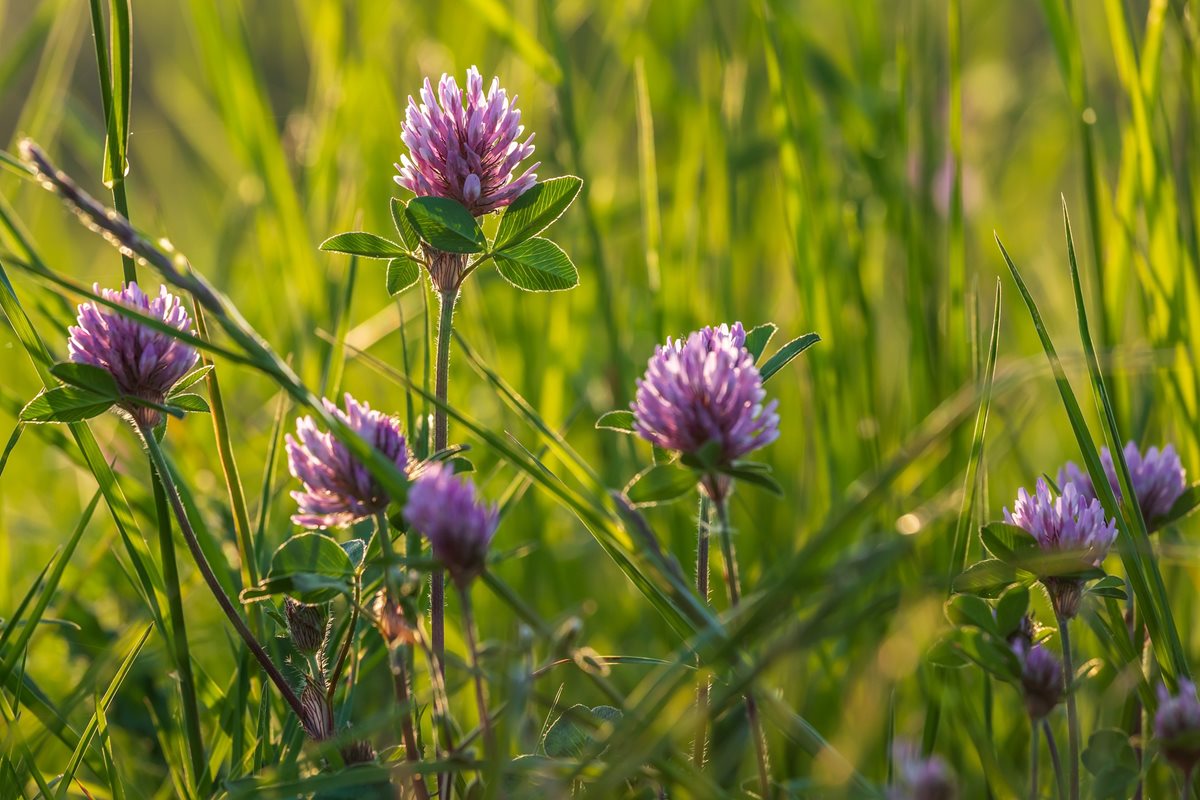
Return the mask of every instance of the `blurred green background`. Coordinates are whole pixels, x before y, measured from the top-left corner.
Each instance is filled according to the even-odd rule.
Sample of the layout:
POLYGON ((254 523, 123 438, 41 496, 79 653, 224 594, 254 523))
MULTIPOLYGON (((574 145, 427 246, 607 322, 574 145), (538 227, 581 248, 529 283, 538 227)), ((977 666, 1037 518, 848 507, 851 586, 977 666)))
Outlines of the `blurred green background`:
MULTIPOLYGON (((1026 277, 1074 377, 1081 368, 1059 200, 1070 210, 1093 317, 1126 435, 1153 444, 1173 440, 1193 474, 1200 471, 1195 315, 1200 294, 1197 25, 1195 4, 1181 0, 1014 3, 933 1, 557 2, 478 0, 450 3, 134 0, 129 206, 135 224, 174 242, 309 383, 406 415, 406 393, 351 353, 340 376, 323 331, 400 367, 403 320, 414 378, 423 374, 427 305, 419 290, 389 299, 381 262, 358 262, 348 305, 349 259, 316 250, 326 235, 353 228, 388 234, 404 104, 425 78, 477 66, 516 94, 544 176, 579 174, 585 193, 553 231, 580 270, 581 287, 565 294, 519 294, 489 269, 468 282, 456 320, 463 339, 617 488, 649 461, 649 449, 592 427, 599 413, 626 405, 654 344, 707 323, 775 321, 782 341, 815 330, 824 340, 769 384, 781 404, 782 438, 764 453, 787 492, 781 500, 746 486, 732 506, 744 581, 751 593, 779 563, 824 532, 809 568, 822 579, 791 587, 800 606, 845 576, 849 555, 898 544, 900 554, 840 611, 854 623, 773 664, 767 680, 872 779, 885 779, 889 715, 898 737, 917 738, 941 677, 919 666, 921 651, 944 624, 940 607, 960 505, 996 278, 1004 273, 1000 357, 976 518, 994 518, 1021 486, 1079 454, 1035 337, 992 238, 996 231, 1026 277)), ((9 152, 28 134, 98 197, 105 135, 88 6, 81 0, 0 0, 0 141, 9 152)), ((600 652, 665 657, 679 642, 571 514, 534 490, 507 517, 496 546, 529 550, 497 569, 546 619, 583 618, 583 641, 600 652)), ((111 518, 98 512, 47 614, 80 627, 48 626, 34 637, 25 670, 71 720, 85 720, 146 614, 116 558, 111 518)), ((24 433, 0 477, 0 610, 6 617, 79 519, 95 485, 41 429, 24 433)), ((1011 688, 996 687, 995 719, 985 720, 978 680, 963 675, 945 703, 938 745, 980 795, 985 766, 998 797, 1022 787, 1027 731, 1011 688), (983 725, 994 725, 995 765, 979 755, 983 725)), ((85 283, 118 284, 120 257, 31 182, 0 172, 0 188, 49 266, 85 283)), ((165 702, 167 654, 155 635, 109 715, 117 753, 139 797, 169 790, 147 706, 165 702)), ((220 368, 241 470, 255 517, 279 397, 266 378, 229 364, 220 368)), ((208 525, 236 561, 227 500, 208 420, 172 423, 169 444, 208 525)), ((236 666, 226 625, 186 562, 190 635, 203 672, 218 679, 236 666)), ((451 404, 536 449, 531 429, 503 405, 457 349, 452 363, 451 404)), ((1195 522, 1163 536, 1164 567, 1188 651, 1194 653, 1195 522)), ((92 425, 135 505, 148 509, 148 472, 134 440, 114 417, 92 425)), ((0 328, 0 429, 40 386, 10 327, 0 328)), ((72 305, 20 273, 15 288, 54 353, 63 358, 72 305)), ((694 558, 694 506, 687 502, 648 512, 657 533, 685 566, 694 558)), ((290 479, 281 465, 269 486, 265 553, 290 534, 290 479)), ((450 440, 477 445, 472 455, 486 494, 497 498, 516 476, 501 459, 451 425, 450 440)), ((478 600, 484 637, 511 642, 517 626, 512 613, 482 590, 478 600)), ((1114 681, 1085 701, 1085 721, 1112 725, 1111 700, 1125 690, 1114 681)), ((776 759, 790 776, 812 774, 812 761, 780 736, 776 759)), ((564 670, 566 701, 600 703, 589 684, 564 670)), ((646 675, 645 667, 621 666, 611 679, 626 692, 646 675)), ((45 770, 60 770, 68 752, 50 744, 37 755, 45 770)))

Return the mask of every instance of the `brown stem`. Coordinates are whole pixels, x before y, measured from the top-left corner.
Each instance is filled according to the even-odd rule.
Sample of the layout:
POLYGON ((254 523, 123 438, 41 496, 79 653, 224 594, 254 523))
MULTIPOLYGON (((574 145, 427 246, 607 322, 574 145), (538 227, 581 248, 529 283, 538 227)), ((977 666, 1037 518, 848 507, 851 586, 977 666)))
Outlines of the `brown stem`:
MULTIPOLYGON (((405 654, 402 647, 394 647, 390 646, 389 658, 391 663, 396 700, 401 709, 402 736, 404 741, 406 760, 416 765, 420 760, 420 753, 417 743, 412 718, 405 654)), ((428 800, 429 796, 424 777, 420 772, 414 772, 412 778, 414 791, 418 800, 428 800)))
POLYGON ((215 599, 237 632, 300 721, 305 719, 304 707, 290 685, 242 619, 221 585, 204 554, 188 518, 177 488, 167 466, 165 458, 151 429, 143 426, 139 429, 152 462, 170 502, 180 527, 181 532, 199 570, 215 599))

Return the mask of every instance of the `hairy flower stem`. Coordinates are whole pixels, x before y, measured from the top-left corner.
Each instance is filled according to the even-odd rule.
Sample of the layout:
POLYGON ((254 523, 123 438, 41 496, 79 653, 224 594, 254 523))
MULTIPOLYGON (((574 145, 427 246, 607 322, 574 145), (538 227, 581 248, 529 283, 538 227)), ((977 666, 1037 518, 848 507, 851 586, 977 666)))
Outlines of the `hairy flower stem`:
MULTIPOLYGON (((401 724, 406 760, 413 764, 419 764, 421 757, 420 749, 417 742, 412 719, 407 662, 407 655, 403 646, 390 646, 389 659, 393 677, 394 690, 397 703, 401 710, 401 724)), ((414 772, 412 776, 413 789, 417 800, 428 800, 429 796, 424 777, 420 772, 414 772)))
POLYGON ((202 550, 167 466, 165 457, 151 429, 141 424, 138 429, 141 434, 152 463, 176 516, 181 532, 199 570, 215 599, 235 629, 299 720, 305 719, 305 713, 299 699, 290 685, 242 619, 221 585, 202 550))
POLYGON ((176 669, 179 674, 182 703, 182 712, 194 781, 197 786, 203 786, 207 780, 207 770, 194 677, 187 641, 186 626, 177 564, 172 536, 171 513, 163 486, 157 475, 153 473, 152 481, 159 532, 159 541, 164 585, 167 595, 172 631, 172 654, 176 669))
POLYGON ((1074 672, 1068 626, 1068 620, 1060 613, 1056 613, 1062 650, 1069 737, 1068 750, 1069 766, 1069 800, 1079 800, 1080 790, 1079 756, 1080 752, 1080 734, 1075 695, 1071 688, 1074 672))
MULTIPOLYGON (((695 579, 697 595, 703 603, 707 604, 709 600, 709 530, 710 502, 706 495, 701 494, 697 524, 697 550, 695 579)), ((701 674, 696 687, 696 707, 697 719, 692 758, 694 766, 699 769, 704 766, 706 754, 708 703, 710 691, 710 680, 701 674)), ((696 664, 698 671, 703 666, 697 656, 696 664)))
POLYGON ((1030 800, 1038 800, 1039 794, 1039 777, 1038 773, 1039 761, 1039 729, 1037 721, 1032 721, 1031 730, 1030 771, 1030 800))
POLYGON ((474 682, 480 725, 484 742, 485 760, 490 763, 496 763, 497 752, 488 709, 483 674, 479 661, 478 634, 468 587, 459 586, 463 612, 463 627, 467 641, 474 682))
MULTIPOLYGON (((447 403, 450 349, 454 308, 458 297, 458 288, 438 293, 440 307, 435 366, 435 395, 439 403, 434 412, 434 429, 433 452, 443 451, 448 445, 448 418, 443 404, 447 403)), ((445 605, 445 574, 443 570, 437 570, 432 573, 430 595, 432 648, 443 679, 445 674, 445 638, 444 627, 445 605)))
MULTIPOLYGON (((731 607, 737 608, 741 598, 741 589, 737 563, 728 516, 727 497, 723 495, 713 499, 717 517, 724 564, 725 579, 731 607)), ((745 694, 745 703, 747 716, 755 746, 756 762, 762 798, 772 797, 771 790, 768 746, 752 688, 745 694)))

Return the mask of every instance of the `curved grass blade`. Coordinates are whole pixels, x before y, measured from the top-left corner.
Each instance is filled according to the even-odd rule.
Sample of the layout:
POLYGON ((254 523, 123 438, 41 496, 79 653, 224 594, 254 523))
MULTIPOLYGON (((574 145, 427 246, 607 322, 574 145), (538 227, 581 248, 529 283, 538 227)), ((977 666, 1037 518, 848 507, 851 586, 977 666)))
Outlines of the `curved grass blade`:
POLYGON ((59 799, 67 797, 67 791, 99 727, 98 715, 105 713, 111 705, 112 701, 131 669, 148 638, 153 626, 147 624, 135 641, 100 701, 79 739, 79 743, 72 754, 60 779, 57 795, 59 799))
MULTIPOLYGON (((1136 538, 1119 506, 1100 460, 1098 449, 1089 432, 1081 409, 1036 305, 1016 266, 997 235, 997 244, 1031 316, 1052 370, 1071 426, 1081 450, 1086 467, 1107 514, 1116 519, 1120 543, 1120 554, 1138 604, 1142 608, 1156 653, 1163 668, 1169 677, 1189 675, 1178 633, 1173 624, 1167 625, 1162 615, 1165 605, 1158 589, 1152 586, 1147 572, 1152 570, 1161 586, 1161 578, 1155 566, 1146 567, 1148 541, 1136 538)), ((1086 318, 1080 323, 1086 328, 1086 318)), ((1166 609, 1168 621, 1170 612, 1166 609)))
POLYGON ((997 277, 993 318, 988 354, 983 376, 983 386, 973 434, 970 456, 964 481, 964 495, 954 535, 951 568, 949 579, 951 592, 954 579, 965 570, 971 520, 971 512, 974 507, 979 483, 978 476, 981 468, 996 365, 1001 314, 1001 283, 997 277))

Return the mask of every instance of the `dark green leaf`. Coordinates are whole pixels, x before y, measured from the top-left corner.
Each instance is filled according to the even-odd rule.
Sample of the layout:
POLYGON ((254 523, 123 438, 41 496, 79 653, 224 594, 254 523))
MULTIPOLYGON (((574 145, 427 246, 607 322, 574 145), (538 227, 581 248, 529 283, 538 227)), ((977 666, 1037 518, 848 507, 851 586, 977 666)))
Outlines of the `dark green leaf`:
POLYGON ((809 333, 787 343, 772 355, 762 366, 760 372, 764 383, 792 360, 809 348, 820 341, 820 336, 815 333, 809 333))
POLYGON ((421 265, 415 259, 405 256, 390 259, 388 266, 386 278, 386 290, 390 296, 394 296, 406 290, 418 282, 421 272, 421 265))
POLYGON ((963 653, 957 641, 957 630, 955 632, 936 641, 926 654, 925 659, 931 665, 949 668, 960 668, 970 663, 963 653))
POLYGON ((945 615, 952 624, 960 626, 969 625, 979 628, 999 638, 1001 633, 997 625, 990 605, 984 600, 974 594, 955 594, 945 604, 945 615))
POLYGON ((698 481, 696 474, 689 470, 668 464, 656 464, 639 473, 625 488, 625 493, 634 505, 650 505, 677 500, 691 492, 697 487, 698 481))
POLYGON ((742 466, 735 464, 718 470, 723 474, 734 478, 739 481, 757 486, 766 490, 777 496, 783 496, 784 491, 781 485, 769 474, 769 470, 754 468, 766 465, 742 466))
POLYGON ((169 400, 170 405, 186 412, 197 413, 210 413, 211 410, 208 401, 200 395, 191 393, 185 393, 171 396, 169 400))
POLYGON ((487 244, 485 235, 475 219, 465 207, 451 199, 436 197, 418 197, 409 202, 405 212, 407 219, 422 240, 442 252, 466 254, 483 252, 487 244))
POLYGON ((91 392, 95 394, 117 399, 121 393, 111 373, 103 368, 86 364, 67 362, 54 364, 49 370, 57 378, 65 383, 91 392))
POLYGON ((1030 598, 1030 593, 1028 587, 1021 585, 1015 585, 1006 590, 997 603, 995 616, 997 629, 1000 635, 1006 637, 1016 631, 1027 614, 1030 598))
POLYGON ((114 402, 113 398, 72 386, 62 386, 43 391, 27 404, 20 413, 20 420, 27 423, 69 423, 82 421, 99 415, 111 408, 114 402))
POLYGON ((302 533, 290 538, 274 552, 267 579, 258 587, 243 593, 243 599, 256 599, 285 591, 303 603, 320 603, 330 601, 339 594, 348 592, 355 567, 348 553, 331 537, 317 533, 302 533))
POLYGON ((462 456, 456 456, 449 459, 447 462, 455 474, 464 474, 474 472, 475 468, 473 462, 462 456))
POLYGON ((190 372, 182 378, 172 387, 171 392, 168 396, 168 401, 173 395, 181 393, 192 386, 205 378, 216 366, 212 364, 206 364, 190 372))
POLYGON ((341 546, 349 557, 352 564, 355 568, 361 566, 365 554, 366 544, 363 539, 355 538, 342 543, 341 546))
POLYGON ((320 246, 321 251, 334 252, 374 259, 390 259, 408 255, 403 247, 398 244, 371 233, 358 231, 352 231, 335 235, 324 241, 320 246))
POLYGON ((956 592, 970 593, 985 597, 996 597, 1019 580, 1016 568, 997 559, 988 559, 972 565, 955 579, 953 587, 956 592))
POLYGON ((495 250, 502 250, 521 243, 540 233, 552 224, 571 204, 580 191, 582 180, 574 176, 564 176, 537 183, 525 192, 504 210, 494 244, 495 250))
POLYGON ((405 248, 410 252, 416 252, 420 246, 420 238, 405 214, 406 203, 397 198, 390 198, 390 210, 394 226, 405 248))
POLYGON ((768 322, 755 327, 746 334, 744 346, 752 356, 753 360, 757 362, 768 344, 779 328, 773 323, 768 322))
POLYGON ((992 556, 1014 566, 1021 566, 1030 560, 1041 556, 1042 552, 1033 536, 1022 528, 1004 523, 996 522, 984 526, 981 530, 981 539, 984 546, 992 556))
POLYGON ((580 756, 591 739, 586 730, 575 720, 589 718, 593 712, 586 706, 579 703, 572 706, 557 719, 547 731, 543 744, 545 754, 553 758, 574 758, 580 756))
POLYGON ((496 268, 508 282, 521 290, 537 292, 567 290, 579 284, 578 272, 566 253, 553 242, 542 238, 534 238, 503 251, 495 252, 496 268))
POLYGON ((978 628, 965 627, 958 630, 958 641, 964 655, 995 676, 1005 681, 1014 681, 1019 680, 1021 672, 1020 660, 1006 641, 997 638, 978 628))
POLYGON ((1092 733, 1081 758, 1085 767, 1093 776, 1093 797, 1097 800, 1116 800, 1130 797, 1139 774, 1137 756, 1129 740, 1129 733, 1116 729, 1101 729, 1092 733))
POLYGON ((1088 588, 1088 592, 1095 595, 1103 597, 1110 597, 1119 600, 1125 600, 1127 596, 1124 579, 1118 576, 1113 575, 1109 575, 1102 578, 1088 588))
POLYGON ((635 433, 634 424, 634 414, 630 411, 617 410, 608 412, 602 415, 595 424, 596 429, 610 430, 625 433, 635 433))

